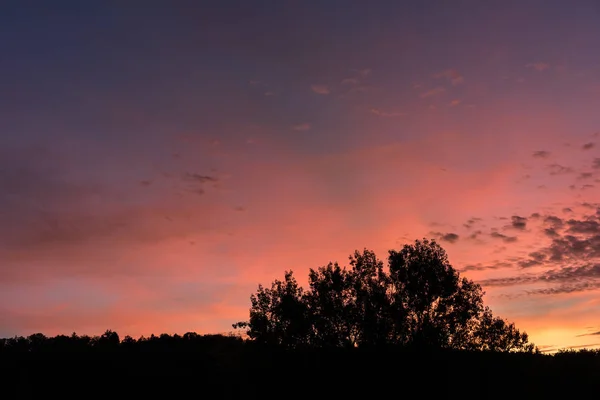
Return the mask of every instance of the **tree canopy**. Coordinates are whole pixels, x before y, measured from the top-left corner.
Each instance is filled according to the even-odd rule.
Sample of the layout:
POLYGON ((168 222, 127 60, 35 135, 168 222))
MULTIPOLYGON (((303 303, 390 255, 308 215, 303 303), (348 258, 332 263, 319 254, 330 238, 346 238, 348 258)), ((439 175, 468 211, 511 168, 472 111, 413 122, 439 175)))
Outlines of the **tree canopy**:
POLYGON ((275 279, 270 288, 259 285, 256 293, 252 294, 249 321, 235 323, 233 327, 245 329, 249 338, 259 343, 282 346, 287 348, 310 347, 349 347, 404 346, 414 348, 508 351, 534 351, 534 345, 529 343, 527 334, 518 330, 515 325, 493 315, 490 309, 482 303, 484 293, 478 284, 461 276, 450 264, 445 250, 433 240, 422 239, 406 245, 399 251, 389 250, 387 266, 370 250, 356 251, 349 258, 349 264, 346 268, 332 262, 308 273, 308 289, 301 288, 291 271, 286 271, 283 281, 275 279))

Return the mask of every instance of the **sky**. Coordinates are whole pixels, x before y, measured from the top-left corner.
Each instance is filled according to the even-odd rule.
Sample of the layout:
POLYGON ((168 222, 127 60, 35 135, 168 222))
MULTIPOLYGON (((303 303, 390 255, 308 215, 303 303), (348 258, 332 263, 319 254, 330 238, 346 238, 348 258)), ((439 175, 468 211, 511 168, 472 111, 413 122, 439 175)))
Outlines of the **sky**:
POLYGON ((594 0, 446 1, 273 0, 249 1, 13 1, 2 2, 0 21, 0 336, 59 333, 99 334, 109 329, 136 337, 153 333, 228 332, 234 322, 247 319, 251 293, 292 269, 302 282, 309 270, 337 260, 344 265, 355 249, 370 248, 384 260, 388 251, 422 238, 436 239, 446 250, 453 266, 485 288, 485 301, 498 315, 516 323, 543 351, 568 346, 597 346, 600 342, 600 57, 600 3, 594 0))

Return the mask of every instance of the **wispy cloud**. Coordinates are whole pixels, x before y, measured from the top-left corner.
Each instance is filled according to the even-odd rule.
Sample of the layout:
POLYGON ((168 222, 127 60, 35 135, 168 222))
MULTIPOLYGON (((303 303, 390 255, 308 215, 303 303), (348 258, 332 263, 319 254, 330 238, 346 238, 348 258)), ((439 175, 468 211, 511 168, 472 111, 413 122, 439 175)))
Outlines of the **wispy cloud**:
POLYGON ((559 175, 570 174, 575 172, 573 168, 571 167, 565 166, 555 163, 548 165, 549 173, 551 175, 559 175))
POLYGON ((438 79, 441 78, 445 78, 450 81, 451 84, 455 86, 460 84, 464 82, 464 77, 457 71, 453 69, 449 69, 435 74, 434 78, 438 79))
POLYGON ((422 98, 426 98, 435 96, 445 92, 446 90, 445 88, 440 86, 441 87, 436 87, 427 91, 421 93, 420 96, 422 98))
POLYGON ((380 109, 375 108, 371 108, 369 111, 373 114, 382 117, 395 117, 404 116, 405 114, 406 113, 398 112, 390 112, 384 111, 380 109))
POLYGON ((292 129, 296 131, 306 131, 311 129, 311 124, 309 123, 302 123, 293 126, 292 129))
POLYGON ((529 63, 524 66, 527 68, 531 68, 537 71, 541 72, 546 70, 550 68, 550 65, 544 62, 536 62, 534 63, 529 63))
POLYGON ((329 86, 322 84, 315 84, 311 85, 311 90, 315 93, 322 95, 325 95, 330 94, 330 90, 329 86))
POLYGON ((346 78, 341 81, 342 86, 343 85, 355 85, 359 83, 360 81, 356 78, 346 78))
POLYGON ((549 151, 541 150, 537 150, 539 151, 534 151, 532 155, 535 158, 547 158, 550 156, 550 152, 549 151))
POLYGON ((362 69, 355 69, 351 71, 358 73, 357 74, 360 76, 365 77, 371 75, 372 71, 372 69, 370 68, 364 68, 362 69))

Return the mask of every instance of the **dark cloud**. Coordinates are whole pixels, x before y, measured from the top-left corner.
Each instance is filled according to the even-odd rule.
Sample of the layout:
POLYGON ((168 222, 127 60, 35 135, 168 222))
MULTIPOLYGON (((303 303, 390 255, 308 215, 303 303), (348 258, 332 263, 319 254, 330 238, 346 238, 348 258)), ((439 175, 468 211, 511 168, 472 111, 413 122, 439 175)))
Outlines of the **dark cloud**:
POLYGON ((592 168, 596 169, 600 169, 600 158, 594 158, 593 162, 592 163, 592 168))
POLYGON ((595 281, 593 282, 582 282, 578 283, 562 284, 554 287, 546 288, 533 289, 525 291, 525 294, 530 295, 553 295, 574 293, 579 292, 591 290, 597 290, 600 286, 600 282, 595 281))
POLYGON ((467 265, 459 269, 460 272, 478 271, 489 270, 496 270, 504 268, 509 268, 513 266, 513 264, 508 262, 502 261, 495 261, 490 264, 484 265, 480 263, 467 265))
POLYGON ((455 233, 448 233, 434 232, 430 232, 430 234, 434 236, 443 241, 449 242, 450 243, 454 243, 458 241, 459 239, 459 235, 455 233))
POLYGON ((568 227, 567 231, 571 233, 600 234, 600 225, 596 219, 589 219, 581 220, 571 219, 566 222, 568 227))
POLYGON ((564 223, 564 221, 559 217, 551 215, 548 215, 544 217, 544 223, 549 225, 554 229, 559 229, 563 227, 564 223))
POLYGON ((530 217, 530 218, 537 219, 541 217, 540 213, 535 212, 531 214, 530 217))
POLYGON ((584 150, 588 150, 594 148, 595 144, 596 143, 590 142, 588 143, 586 143, 582 145, 582 149, 584 150))
POLYGON ((550 153, 550 152, 544 150, 541 150, 533 152, 532 156, 535 158, 545 158, 549 157, 550 153))
POLYGON ((578 179, 588 179, 593 177, 593 173, 591 172, 581 172, 578 177, 578 179))
POLYGON ((577 267, 568 267, 552 269, 539 274, 525 274, 511 277, 495 278, 479 281, 484 286, 510 286, 537 283, 560 283, 564 285, 554 289, 563 292, 570 290, 574 291, 581 290, 582 286, 592 288, 591 286, 597 287, 600 282, 586 282, 586 280, 600 278, 600 264, 591 264, 577 267))
POLYGON ((586 261, 600 256, 600 235, 597 235, 589 237, 579 237, 571 235, 565 235, 554 238, 550 246, 541 251, 547 252, 550 255, 549 260, 557 262, 570 261, 586 261))
POLYGON ((527 219, 526 217, 516 216, 516 215, 511 217, 512 222, 511 223, 513 228, 521 230, 525 229, 527 225, 527 219))
POLYGON ((205 189, 204 185, 207 183, 213 183, 213 187, 218 182, 218 178, 213 176, 199 174, 186 172, 182 175, 182 179, 190 185, 185 189, 189 192, 194 193, 201 195, 205 193, 205 189))
POLYGON ((465 223, 462 225, 466 228, 469 229, 473 227, 473 225, 474 225, 482 220, 481 218, 476 217, 472 217, 465 223))
POLYGON ((532 252, 528 254, 529 258, 527 259, 521 259, 517 261, 517 265, 522 268, 527 268, 535 266, 543 265, 547 258, 547 255, 542 252, 539 252, 535 251, 537 252, 532 252))
POLYGON ((491 232, 490 235, 493 238, 501 239, 506 243, 510 243, 515 242, 517 241, 517 237, 513 236, 509 236, 502 234, 498 232, 491 232))
POLYGON ((195 173, 190 173, 188 172, 183 175, 183 179, 188 181, 192 181, 201 183, 212 182, 217 182, 218 178, 211 176, 206 175, 202 175, 195 173))
POLYGON ((544 231, 543 231, 546 236, 553 237, 557 237, 559 234, 555 228, 545 228, 544 231))
POLYGON ((446 233, 440 238, 443 240, 451 243, 455 243, 459 239, 459 235, 454 233, 446 233))
POLYGON ((593 332, 584 334, 577 335, 576 337, 591 336, 595 336, 600 335, 600 331, 595 331, 597 332, 593 332))
POLYGON ((482 230, 477 230, 473 232, 469 235, 470 240, 471 239, 475 239, 484 232, 480 231, 482 230))
POLYGON ((574 170, 570 167, 563 166, 559 164, 554 163, 549 165, 548 164, 549 174, 552 175, 558 175, 569 174, 574 172, 574 170))

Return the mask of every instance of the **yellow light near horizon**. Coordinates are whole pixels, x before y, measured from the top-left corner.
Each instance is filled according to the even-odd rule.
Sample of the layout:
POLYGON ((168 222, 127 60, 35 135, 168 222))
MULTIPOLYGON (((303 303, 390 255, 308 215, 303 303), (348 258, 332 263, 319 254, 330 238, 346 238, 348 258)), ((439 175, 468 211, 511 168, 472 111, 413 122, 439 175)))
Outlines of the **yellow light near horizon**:
POLYGON ((574 348, 581 348, 585 347, 591 349, 600 347, 600 338, 594 341, 594 336, 581 336, 581 329, 573 328, 553 328, 549 329, 545 329, 532 332, 531 337, 535 337, 535 343, 544 347, 540 349, 544 352, 546 346, 549 348, 545 351, 550 353, 555 352, 561 349, 574 348))

